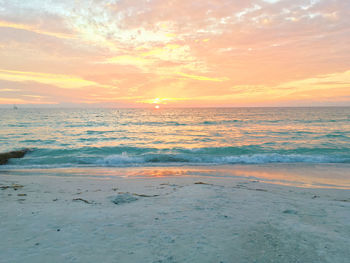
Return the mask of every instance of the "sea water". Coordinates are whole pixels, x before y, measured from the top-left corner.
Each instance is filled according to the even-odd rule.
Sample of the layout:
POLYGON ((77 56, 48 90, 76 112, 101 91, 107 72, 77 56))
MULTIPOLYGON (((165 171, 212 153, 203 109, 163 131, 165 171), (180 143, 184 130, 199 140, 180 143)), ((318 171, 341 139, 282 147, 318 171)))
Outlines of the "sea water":
POLYGON ((27 169, 73 167, 134 167, 232 165, 288 163, 329 163, 333 164, 350 163, 350 107, 323 108, 225 108, 143 109, 19 109, 0 109, 0 152, 28 148, 32 149, 23 159, 11 159, 2 169, 27 169))

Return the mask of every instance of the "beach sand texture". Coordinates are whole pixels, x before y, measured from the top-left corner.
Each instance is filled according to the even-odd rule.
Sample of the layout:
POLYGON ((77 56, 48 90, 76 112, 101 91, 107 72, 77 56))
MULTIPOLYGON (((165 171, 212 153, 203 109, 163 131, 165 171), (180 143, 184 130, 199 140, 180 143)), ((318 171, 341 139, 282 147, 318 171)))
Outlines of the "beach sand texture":
POLYGON ((145 177, 82 177, 30 175, 26 176, 1 173, 0 178, 0 262, 333 262, 350 262, 350 206, 349 189, 329 189, 301 188, 263 183, 258 180, 238 177, 222 178, 205 176, 144 178, 145 177))

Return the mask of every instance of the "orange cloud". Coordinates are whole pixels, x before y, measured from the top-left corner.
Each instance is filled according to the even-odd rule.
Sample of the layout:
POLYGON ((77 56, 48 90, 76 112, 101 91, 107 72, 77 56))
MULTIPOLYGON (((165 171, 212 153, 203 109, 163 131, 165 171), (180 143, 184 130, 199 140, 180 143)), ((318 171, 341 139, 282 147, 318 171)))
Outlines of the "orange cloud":
POLYGON ((35 26, 30 25, 26 24, 14 23, 6 21, 0 21, 0 27, 11 28, 24 30, 40 34, 54 37, 64 39, 72 39, 76 38, 72 35, 63 33, 46 31, 35 27, 35 26))
POLYGON ((183 77, 193 79, 193 80, 208 81, 221 82, 229 80, 230 79, 225 77, 221 78, 215 78, 203 76, 193 75, 180 72, 177 72, 176 74, 183 77))
POLYGON ((306 106, 308 102, 331 100, 343 104, 349 99, 350 37, 348 22, 349 4, 343 0, 324 1, 264 0, 234 1, 230 0, 176 1, 148 0, 119 0, 107 4, 94 0, 87 6, 75 1, 53 1, 40 5, 35 2, 29 4, 25 1, 5 1, 0 20, 0 69, 1 93, 3 98, 7 96, 9 101, 17 96, 25 101, 34 101, 42 96, 62 102, 106 102, 121 101, 132 106, 145 103, 166 103, 171 106, 184 105, 228 105, 235 106, 272 105, 303 100, 306 106), (25 91, 16 88, 25 86, 25 91), (37 88, 38 84, 42 85, 42 90, 37 88), (57 74, 41 73, 49 71, 57 74), (36 34, 53 37, 42 37, 36 34))
POLYGON ((101 87, 107 87, 111 88, 111 86, 105 85, 100 85, 97 83, 77 77, 73 76, 58 74, 53 74, 33 72, 29 72, 9 70, 0 69, 0 79, 4 80, 13 81, 35 81, 41 83, 52 85, 62 88, 68 89, 72 89, 81 88, 87 86, 97 85, 101 87))

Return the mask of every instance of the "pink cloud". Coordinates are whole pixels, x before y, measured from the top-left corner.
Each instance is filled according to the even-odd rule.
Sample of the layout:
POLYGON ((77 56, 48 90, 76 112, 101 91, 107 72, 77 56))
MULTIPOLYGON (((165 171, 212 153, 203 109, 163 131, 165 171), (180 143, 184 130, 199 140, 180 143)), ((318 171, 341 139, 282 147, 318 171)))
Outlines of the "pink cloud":
MULTIPOLYGON (((320 1, 293 0, 275 1, 251 0, 198 0, 194 1, 176 0, 172 1, 156 0, 121 0, 108 5, 102 1, 90 1, 88 5, 80 5, 67 1, 52 1, 41 8, 36 0, 23 3, 7 3, 5 9, 0 10, 0 20, 13 26, 0 26, 0 69, 71 75, 97 83, 96 87, 85 87, 86 97, 77 91, 67 94, 58 87, 49 87, 44 95, 57 94, 60 102, 68 101, 73 102, 83 97, 87 100, 110 98, 142 97, 146 99, 161 95, 166 97, 179 95, 195 99, 200 96, 228 96, 237 93, 257 92, 252 87, 257 87, 262 93, 284 83, 332 73, 344 72, 350 69, 350 53, 347 49, 350 45, 350 2, 342 0, 320 1), (98 85, 116 86, 115 90, 99 88, 98 85), (73 38, 54 37, 66 33, 73 38), (227 80, 214 82, 221 79, 227 80)), ((37 91, 33 83, 26 86, 26 95, 31 92, 37 96, 37 91)), ((342 88, 336 98, 341 98, 340 92, 347 98, 346 91, 342 88)))

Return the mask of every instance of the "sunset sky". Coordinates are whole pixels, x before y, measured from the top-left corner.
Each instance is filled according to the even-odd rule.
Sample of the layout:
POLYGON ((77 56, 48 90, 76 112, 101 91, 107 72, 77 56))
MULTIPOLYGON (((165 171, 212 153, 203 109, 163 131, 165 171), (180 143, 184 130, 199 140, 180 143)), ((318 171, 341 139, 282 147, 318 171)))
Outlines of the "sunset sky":
POLYGON ((0 104, 9 106, 22 104, 39 106, 136 107, 151 107, 158 105, 171 107, 258 106, 314 106, 341 105, 350 106, 350 1, 346 0, 149 0, 0 0, 0 104))

